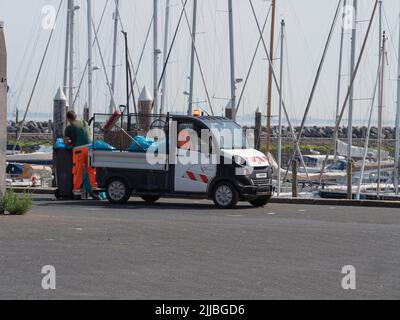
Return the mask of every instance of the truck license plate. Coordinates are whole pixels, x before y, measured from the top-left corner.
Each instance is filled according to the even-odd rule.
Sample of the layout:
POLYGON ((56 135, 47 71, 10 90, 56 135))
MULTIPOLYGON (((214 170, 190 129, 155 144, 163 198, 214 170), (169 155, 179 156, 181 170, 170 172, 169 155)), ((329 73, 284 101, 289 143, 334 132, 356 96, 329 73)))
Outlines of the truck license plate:
POLYGON ((260 196, 265 195, 269 195, 270 193, 270 192, 269 188, 262 188, 257 190, 257 195, 260 196))
POLYGON ((267 173, 260 173, 256 175, 256 178, 260 179, 263 178, 267 178, 267 173))

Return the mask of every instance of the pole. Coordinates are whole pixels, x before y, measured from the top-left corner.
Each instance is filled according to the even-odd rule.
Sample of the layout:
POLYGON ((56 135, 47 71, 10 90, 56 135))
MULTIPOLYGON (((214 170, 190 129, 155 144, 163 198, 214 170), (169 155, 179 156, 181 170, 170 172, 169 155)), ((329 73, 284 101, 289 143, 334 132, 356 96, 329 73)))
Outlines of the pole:
POLYGON ((380 75, 381 71, 381 57, 380 59, 381 52, 379 52, 379 62, 376 80, 374 88, 373 97, 371 101, 371 104, 369 116, 368 126, 366 139, 364 145, 364 151, 361 169, 361 172, 358 187, 356 198, 358 200, 360 200, 361 196, 361 189, 364 177, 365 172, 366 160, 368 153, 368 149, 370 138, 372 122, 372 118, 376 99, 377 87, 378 89, 380 75))
POLYGON ((191 52, 191 56, 190 77, 190 87, 188 99, 189 99, 188 104, 189 104, 188 109, 188 115, 192 115, 193 113, 193 101, 194 79, 195 57, 196 52, 195 51, 195 41, 196 37, 197 21, 197 0, 193 0, 193 14, 192 31, 191 52))
MULTIPOLYGON (((248 0, 251 7, 253 15, 262 43, 267 59, 269 65, 271 69, 273 77, 273 80, 279 94, 280 89, 278 80, 275 72, 273 63, 265 41, 263 35, 261 27, 258 20, 252 0, 248 0)), ((295 132, 288 114, 286 106, 284 101, 282 101, 282 105, 286 120, 288 124, 290 133, 291 133, 295 146, 300 157, 301 163, 305 170, 308 181, 311 183, 306 166, 305 165, 303 156, 297 140, 295 132)))
POLYGON ((128 121, 128 126, 127 130, 129 133, 130 129, 130 81, 129 67, 130 68, 129 62, 128 47, 128 43, 127 32, 123 32, 125 44, 125 54, 126 74, 126 113, 128 121))
POLYGON ((381 170, 382 154, 383 122, 383 114, 384 92, 384 79, 385 65, 386 43, 386 36, 384 31, 383 34, 382 40, 381 63, 381 69, 380 80, 379 95, 378 118, 378 173, 377 192, 378 200, 380 196, 381 176, 381 170))
POLYGON ((92 43, 93 41, 91 17, 92 15, 92 0, 87 0, 87 16, 88 38, 88 91, 88 104, 87 106, 89 115, 87 119, 91 119, 93 115, 93 106, 92 102, 93 96, 93 71, 92 50, 92 43))
MULTIPOLYGON (((351 176, 352 172, 351 167, 352 154, 353 138, 353 116, 354 94, 354 88, 352 85, 349 100, 349 107, 348 130, 348 140, 347 161, 348 165, 347 166, 347 175, 351 176)), ((357 37, 357 18, 358 0, 353 0, 353 19, 354 23, 352 32, 351 47, 351 63, 350 67, 351 79, 352 79, 355 72, 356 43, 357 37)), ((353 195, 352 186, 352 177, 349 177, 347 184, 347 189, 348 199, 352 199, 353 195)))
POLYGON ((0 20, 0 214, 4 213, 4 209, 2 205, 2 198, 5 193, 6 189, 5 184, 6 162, 7 134, 6 130, 7 126, 7 92, 8 88, 7 81, 7 56, 5 39, 4 34, 4 23, 0 20))
POLYGON ((353 172, 353 163, 352 158, 351 160, 347 162, 347 167, 348 165, 347 172, 347 184, 351 186, 351 188, 347 190, 348 194, 348 199, 352 200, 353 198, 352 178, 353 172))
POLYGON ((278 140, 278 172, 277 177, 278 183, 277 194, 279 198, 281 191, 281 179, 282 157, 282 112, 283 90, 283 62, 284 52, 285 22, 286 21, 282 20, 281 25, 281 42, 280 65, 280 87, 281 89, 279 95, 279 117, 278 140))
MULTIPOLYGON (((87 42, 88 48, 88 101, 85 105, 83 109, 83 120, 89 124, 93 112, 92 107, 92 93, 93 89, 92 84, 93 71, 92 58, 92 37, 91 16, 92 18, 91 9, 91 0, 87 0, 87 15, 88 37, 88 44, 87 42)), ((81 197, 83 200, 88 199, 88 192, 84 187, 81 197)))
POLYGON ((298 162, 299 161, 296 160, 292 161, 292 196, 293 198, 297 198, 298 196, 298 162))
MULTIPOLYGON (((344 115, 347 103, 348 103, 351 91, 354 85, 355 79, 358 73, 361 63, 362 58, 364 54, 366 46, 371 30, 376 13, 378 4, 378 0, 376 0, 373 8, 366 32, 357 61, 354 72, 351 78, 350 84, 347 90, 343 104, 340 112, 339 117, 335 126, 334 133, 336 133, 339 129, 339 127, 344 115)), ((332 145, 328 149, 324 160, 319 179, 321 185, 323 178, 323 173, 325 169, 328 162, 330 152, 333 150, 333 145, 337 142, 332 138, 332 145)))
MULTIPOLYGON (((130 93, 128 97, 129 99, 131 95, 132 96, 134 108, 134 113, 137 114, 137 106, 135 94, 134 89, 134 84, 133 80, 131 67, 129 61, 130 63, 130 59, 128 59, 128 63, 127 62, 128 68, 129 81, 130 89, 130 93)), ((130 131, 131 127, 131 117, 129 117, 128 122, 128 128, 130 131)), ((128 54, 128 58, 129 58, 129 50, 127 50, 128 54)), ((128 49, 128 45, 126 43, 126 45, 128 49)))
MULTIPOLYGON (((163 59, 163 65, 167 64, 168 41, 169 32, 170 10, 170 0, 166 1, 165 21, 164 32, 165 30, 164 36, 164 40, 163 59)), ((166 105, 167 83, 167 75, 165 72, 162 82, 162 94, 161 99, 160 114, 163 114, 166 109, 167 109, 166 105)))
POLYGON ((69 55, 69 51, 70 31, 70 24, 71 0, 68 0, 67 9, 67 17, 66 36, 65 49, 64 66, 63 85, 63 92, 67 92, 68 86, 68 71, 69 55))
POLYGON ((158 44, 158 0, 153 0, 153 12, 154 16, 153 29, 153 47, 154 51, 153 72, 153 81, 154 97, 153 112, 157 114, 158 108, 158 97, 159 93, 158 84, 158 57, 159 53, 158 44))
MULTIPOLYGON (((300 128, 299 132, 297 133, 297 137, 295 137, 297 144, 299 144, 301 140, 306 123, 308 115, 310 111, 314 98, 317 87, 323 68, 333 34, 337 19, 339 15, 340 9, 342 5, 342 0, 339 0, 331 26, 329 33, 319 65, 315 79, 312 88, 303 117, 300 128)), ((290 167, 290 163, 295 157, 298 150, 294 150, 291 158, 288 167, 290 167)), ((289 170, 287 170, 285 176, 287 176, 289 170)), ((305 170, 308 175, 306 166, 305 170)))
POLYGON ((396 125, 396 133, 395 154, 395 191, 397 196, 399 193, 400 168, 400 27, 399 29, 399 42, 398 46, 399 46, 398 50, 399 54, 398 59, 399 59, 398 64, 398 69, 397 90, 397 104, 396 125))
POLYGON ((109 76, 108 75, 106 66, 104 58, 98 38, 98 34, 95 27, 93 19, 92 18, 91 24, 92 22, 92 27, 94 31, 95 41, 98 51, 102 65, 102 67, 106 81, 107 87, 109 91, 111 98, 113 106, 116 107, 115 98, 114 99, 114 94, 111 88, 109 76))
MULTIPOLYGON (((378 56, 380 57, 381 52, 382 44, 383 44, 382 41, 382 1, 379 1, 379 38, 379 45, 378 56)), ((380 59, 382 58, 378 58, 380 59)))
POLYGON ((382 144, 382 134, 383 112, 383 90, 384 78, 383 80, 384 74, 384 58, 385 50, 383 46, 385 41, 385 34, 382 35, 382 1, 379 1, 379 48, 380 70, 378 78, 379 85, 378 94, 379 103, 378 108, 378 172, 377 195, 379 200, 380 194, 381 166, 382 144))
MULTIPOLYGON (((344 0, 343 5, 343 19, 341 31, 340 47, 339 60, 338 80, 337 87, 337 94, 336 115, 336 121, 338 120, 340 109, 341 86, 341 77, 342 71, 343 57, 344 37, 344 27, 345 9, 347 5, 347 0, 344 0)), ((338 158, 337 149, 337 144, 335 144, 334 153, 334 157, 336 162, 338 158)), ((338 132, 336 132, 335 139, 338 140, 338 132)))
POLYGON ((256 150, 261 150, 261 144, 260 146, 262 127, 262 114, 260 110, 260 108, 257 108, 255 115, 255 124, 254 145, 256 150))
MULTIPOLYGON (((374 92, 369 116, 368 126, 366 140, 364 146, 364 151, 361 169, 360 178, 358 184, 357 192, 356 196, 356 200, 361 200, 361 191, 362 185, 364 178, 365 172, 366 160, 368 152, 372 122, 373 111, 375 102, 377 88, 380 86, 381 70, 381 56, 382 52, 381 50, 382 44, 381 39, 382 41, 382 1, 379 1, 379 37, 378 35, 379 41, 379 50, 378 55, 379 59, 377 76, 377 80, 374 88, 374 92)), ((379 91, 378 94, 379 96, 379 91)))
MULTIPOLYGON (((116 68, 117 54, 118 36, 118 32, 119 12, 119 0, 115 0, 115 11, 113 15, 114 23, 113 45, 112 71, 111 88, 113 93, 115 94, 116 78, 116 68)), ((112 114, 114 111, 114 106, 111 98, 109 109, 109 113, 112 114)))
POLYGON ((230 63, 231 85, 231 101, 230 106, 232 110, 232 112, 231 119, 235 121, 236 121, 236 88, 235 67, 235 62, 234 41, 233 19, 233 9, 232 0, 228 0, 229 22, 229 28, 230 50, 230 63))
MULTIPOLYGON (((271 127, 272 105, 272 85, 273 81, 272 66, 270 66, 269 69, 268 80, 267 113, 266 143, 267 151, 268 152, 270 151, 271 143, 271 127)), ((274 46, 275 26, 276 4, 276 0, 272 0, 272 10, 271 25, 270 48, 270 59, 273 64, 274 56, 274 46)))
POLYGON ((75 111, 74 110, 74 57, 74 38, 75 16, 75 1, 71 0, 70 21, 70 41, 69 50, 70 48, 69 59, 70 64, 69 67, 69 110, 75 111))

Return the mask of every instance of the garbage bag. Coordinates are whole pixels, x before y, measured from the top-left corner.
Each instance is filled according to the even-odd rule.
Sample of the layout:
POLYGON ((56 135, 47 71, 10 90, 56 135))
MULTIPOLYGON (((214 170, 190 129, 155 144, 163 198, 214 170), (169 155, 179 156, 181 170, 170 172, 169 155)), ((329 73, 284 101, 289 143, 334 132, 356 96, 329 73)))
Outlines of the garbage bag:
MULTIPOLYGON (((94 143, 89 145, 89 149, 92 150, 92 149, 99 150, 114 150, 116 149, 104 141, 96 140, 94 143)), ((62 138, 58 138, 60 139, 57 139, 55 145, 54 144, 54 149, 58 150, 71 149, 71 147, 67 147, 64 143, 64 141, 62 138)))
POLYGON ((67 149, 67 148, 64 142, 64 139, 60 138, 58 138, 55 143, 54 148, 54 149, 59 150, 67 149))
POLYGON ((156 142, 152 139, 144 136, 136 136, 136 137, 132 139, 134 140, 129 149, 129 151, 134 152, 147 152, 151 146, 152 147, 155 143, 156 142))
POLYGON ((104 141, 96 140, 94 143, 89 146, 89 149, 92 150, 92 149, 99 150, 114 150, 116 149, 104 141))

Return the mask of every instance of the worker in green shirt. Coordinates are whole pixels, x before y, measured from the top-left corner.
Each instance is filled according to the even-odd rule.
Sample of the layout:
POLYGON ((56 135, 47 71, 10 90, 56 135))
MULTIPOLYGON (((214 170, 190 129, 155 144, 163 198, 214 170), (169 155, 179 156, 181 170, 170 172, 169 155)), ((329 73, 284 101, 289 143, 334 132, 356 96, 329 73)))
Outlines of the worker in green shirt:
MULTIPOLYGON (((69 111, 67 114, 67 119, 69 123, 65 131, 65 140, 64 138, 65 145, 73 147, 73 191, 75 196, 79 196, 82 194, 83 178, 85 171, 88 174, 92 190, 97 189, 96 172, 95 168, 90 167, 89 160, 89 147, 92 142, 90 127, 88 123, 77 119, 77 114, 73 111, 69 111)), ((90 195, 96 199, 98 199, 97 195, 92 194, 90 195)))

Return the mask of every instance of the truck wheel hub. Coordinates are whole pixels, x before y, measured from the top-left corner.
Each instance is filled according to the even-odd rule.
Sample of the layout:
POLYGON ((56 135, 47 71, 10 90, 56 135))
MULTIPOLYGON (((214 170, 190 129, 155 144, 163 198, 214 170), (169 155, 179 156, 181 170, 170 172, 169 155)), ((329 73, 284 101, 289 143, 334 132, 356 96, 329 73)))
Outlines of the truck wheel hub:
POLYGON ((223 206, 227 206, 228 205, 232 202, 233 196, 232 190, 227 186, 223 185, 218 188, 216 192, 216 199, 219 204, 223 206))
POLYGON ((119 200, 123 198, 126 192, 125 187, 123 183, 118 181, 115 181, 110 184, 108 191, 110 196, 115 200, 119 200))

